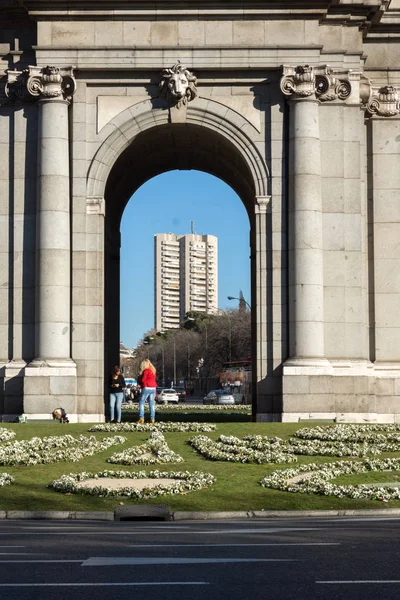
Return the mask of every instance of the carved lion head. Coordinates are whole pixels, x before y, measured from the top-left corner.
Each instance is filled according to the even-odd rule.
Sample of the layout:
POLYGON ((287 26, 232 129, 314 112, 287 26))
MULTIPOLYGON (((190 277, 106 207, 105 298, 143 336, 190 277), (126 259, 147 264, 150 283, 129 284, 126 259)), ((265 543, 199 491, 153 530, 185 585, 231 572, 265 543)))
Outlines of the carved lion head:
POLYGON ((179 61, 171 68, 163 69, 160 85, 161 94, 168 100, 170 104, 175 105, 179 108, 182 104, 186 104, 198 95, 196 86, 197 82, 197 78, 183 65, 179 61))

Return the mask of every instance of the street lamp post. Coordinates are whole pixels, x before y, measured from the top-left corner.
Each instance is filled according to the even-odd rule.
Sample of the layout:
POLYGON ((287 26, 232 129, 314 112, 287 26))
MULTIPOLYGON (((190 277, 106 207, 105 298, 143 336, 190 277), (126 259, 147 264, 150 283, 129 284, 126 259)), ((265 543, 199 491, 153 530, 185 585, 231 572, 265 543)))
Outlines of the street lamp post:
MULTIPOLYGON (((200 323, 204 326, 205 332, 205 357, 204 364, 206 367, 206 372, 208 377, 208 327, 205 321, 204 320, 200 323)), ((191 321, 195 321, 196 319, 192 317, 188 316, 190 317, 187 317, 187 320, 191 321)))
POLYGON ((228 312, 223 309, 221 309, 219 308, 218 310, 223 313, 228 318, 229 322, 229 349, 228 358, 229 362, 231 361, 232 353, 232 327, 231 318, 228 312))
POLYGON ((244 301, 247 306, 251 312, 251 306, 243 297, 242 299, 240 298, 229 296, 226 298, 229 300, 233 300, 244 301))
POLYGON ((150 359, 150 355, 149 350, 150 350, 149 346, 150 344, 150 340, 154 340, 154 338, 153 336, 149 336, 148 339, 143 341, 143 344, 148 346, 147 351, 147 356, 148 360, 150 359))
POLYGON ((173 360, 174 384, 172 385, 176 386, 176 344, 175 335, 173 338, 173 360))
POLYGON ((165 383, 165 368, 164 351, 164 343, 163 341, 161 345, 162 359, 162 384, 164 387, 165 383))
POLYGON ((166 385, 165 384, 165 350, 164 346, 165 342, 165 337, 166 331, 162 330, 161 330, 156 334, 162 339, 161 343, 162 363, 162 386, 166 385))

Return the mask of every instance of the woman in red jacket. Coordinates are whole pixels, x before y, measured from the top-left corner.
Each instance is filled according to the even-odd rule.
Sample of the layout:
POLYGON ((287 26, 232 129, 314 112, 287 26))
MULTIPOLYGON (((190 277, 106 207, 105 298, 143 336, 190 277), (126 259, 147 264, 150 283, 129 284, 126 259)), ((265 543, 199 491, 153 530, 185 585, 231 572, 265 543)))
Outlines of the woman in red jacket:
POLYGON ((150 413, 150 423, 154 424, 155 420, 155 397, 157 384, 156 381, 156 370, 153 364, 148 360, 143 360, 140 367, 139 382, 141 386, 141 394, 139 400, 139 418, 138 423, 144 423, 144 405, 147 398, 149 399, 150 413))

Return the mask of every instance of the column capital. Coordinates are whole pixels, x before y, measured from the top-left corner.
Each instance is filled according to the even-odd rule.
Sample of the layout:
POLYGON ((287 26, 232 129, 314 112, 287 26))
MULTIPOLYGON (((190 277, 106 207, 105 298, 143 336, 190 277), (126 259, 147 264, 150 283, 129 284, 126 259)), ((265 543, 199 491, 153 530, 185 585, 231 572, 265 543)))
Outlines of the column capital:
POLYGON ((370 85, 370 96, 366 104, 367 111, 372 115, 375 115, 385 117, 397 116, 400 112, 399 92, 397 88, 391 85, 387 85, 380 87, 370 85))
POLYGON ((346 100, 350 95, 352 90, 349 75, 349 71, 331 68, 327 65, 317 66, 313 67, 309 65, 301 65, 296 67, 288 66, 283 66, 283 74, 280 85, 282 91, 285 95, 294 99, 303 98, 316 98, 322 102, 337 100, 346 100))
POLYGON ((271 196, 256 196, 255 213, 258 214, 265 214, 271 210, 271 196))
POLYGON ((74 66, 63 68, 52 66, 41 67, 35 66, 31 66, 21 71, 7 71, 7 82, 5 88, 5 92, 8 97, 13 100, 19 99, 38 98, 42 100, 69 101, 71 100, 76 88, 76 82, 73 73, 74 66))
POLYGON ((97 197, 91 196, 86 198, 86 214, 97 214, 105 216, 105 201, 103 197, 97 197))

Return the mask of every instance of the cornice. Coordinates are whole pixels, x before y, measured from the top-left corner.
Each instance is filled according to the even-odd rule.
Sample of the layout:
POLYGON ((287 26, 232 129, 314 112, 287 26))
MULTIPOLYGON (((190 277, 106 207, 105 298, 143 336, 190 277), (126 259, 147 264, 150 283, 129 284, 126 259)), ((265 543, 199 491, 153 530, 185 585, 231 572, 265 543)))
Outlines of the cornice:
POLYGON ((36 20, 46 20, 54 18, 68 20, 143 19, 147 18, 158 19, 174 18, 183 19, 205 19, 209 18, 232 19, 254 19, 258 18, 279 19, 317 19, 321 21, 354 25, 378 22, 391 0, 368 0, 364 2, 351 0, 185 0, 50 0, 3 0, 7 10, 17 6, 29 13, 30 17, 36 20))

